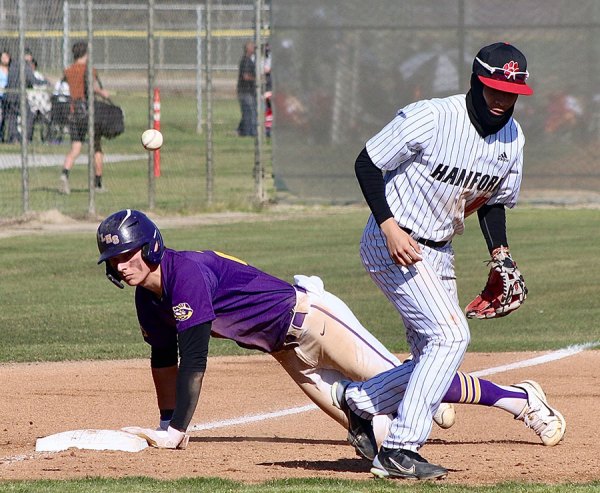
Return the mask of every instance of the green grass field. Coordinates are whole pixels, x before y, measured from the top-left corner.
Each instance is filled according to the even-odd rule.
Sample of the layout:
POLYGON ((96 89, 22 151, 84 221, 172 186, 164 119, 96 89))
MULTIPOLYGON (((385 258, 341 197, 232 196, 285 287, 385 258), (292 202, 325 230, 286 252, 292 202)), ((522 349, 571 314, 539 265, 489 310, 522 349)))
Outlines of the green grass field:
MULTIPOLYGON (((96 265, 97 253, 94 232, 17 236, 0 240, 0 254, 3 261, 3 278, 0 284, 0 324, 4 327, 0 362, 60 361, 65 360, 133 358, 148 356, 148 350, 141 338, 133 307, 133 289, 119 290, 106 280, 102 267, 96 265)), ((600 276, 600 265, 597 261, 597 246, 600 241, 600 210, 537 209, 524 207, 508 213, 509 237, 513 254, 525 278, 530 291, 526 305, 508 317, 492 321, 473 321, 471 351, 522 351, 555 349, 600 339, 597 280, 600 276)), ((358 255, 358 243, 367 214, 367 209, 350 208, 346 211, 322 209, 322 213, 297 211, 293 219, 277 220, 280 212, 264 211, 263 216, 273 215, 273 222, 250 222, 162 229, 167 246, 179 249, 217 249, 239 257, 275 275, 291 280, 294 274, 316 274, 323 278, 328 289, 345 300, 364 324, 394 352, 406 351, 403 330, 395 311, 379 292, 362 268, 358 255)), ((437 483, 423 484, 372 481, 364 482, 313 480, 290 480, 248 485, 204 478, 164 482, 141 478, 114 479, 91 479, 63 482, 0 482, 0 491, 21 492, 212 491, 326 492, 447 491, 503 491, 512 492, 533 491, 598 491, 600 484, 558 486, 509 484, 492 487, 467 488, 437 483)), ((466 234, 455 241, 459 290, 462 307, 481 290, 487 277, 486 249, 475 219, 468 219, 466 234)), ((212 340, 211 355, 236 354, 244 352, 228 341, 212 340)))
POLYGON ((591 493, 600 490, 600 483, 595 482, 588 485, 573 484, 567 485, 541 485, 513 483, 506 483, 495 486, 469 488, 435 482, 408 482, 375 480, 358 482, 359 481, 310 479, 306 480, 295 479, 275 481, 251 485, 219 479, 183 479, 175 481, 163 481, 132 477, 121 479, 104 479, 92 478, 74 481, 52 481, 0 483, 0 491, 14 493, 111 493, 115 492, 138 493, 309 493, 431 493, 561 493, 565 492, 582 493, 591 493))
MULTIPOLYGON (((145 356, 148 351, 141 340, 133 306, 133 289, 118 290, 105 279, 102 267, 96 265, 97 253, 95 234, 65 233, 60 235, 22 236, 3 239, 0 243, 3 266, 3 281, 0 285, 0 297, 3 301, 0 322, 6 329, 0 351, 0 361, 57 361, 67 359, 113 359, 145 356)), ((517 351, 554 349, 577 343, 600 339, 597 322, 600 317, 597 289, 600 266, 595 260, 600 229, 589 226, 600 222, 600 210, 526 209, 509 212, 509 236, 513 253, 530 290, 528 300, 522 309, 501 320, 472 322, 472 351, 517 351), (586 241, 575 241, 585 231, 586 241)), ((391 349, 398 352, 406 350, 402 327, 397 314, 365 273, 358 256, 358 242, 367 214, 367 210, 352 208, 346 213, 314 215, 297 212, 297 218, 265 222, 197 226, 163 230, 166 243, 176 249, 216 249, 237 256, 266 271, 291 281, 294 274, 316 274, 323 278, 328 289, 346 301, 365 325, 391 349)), ((455 240, 459 293, 463 307, 484 287, 488 268, 485 263, 487 252, 476 221, 469 219, 466 234, 455 240)), ((233 354, 241 351, 231 342, 214 340, 212 346, 213 354, 233 354)))

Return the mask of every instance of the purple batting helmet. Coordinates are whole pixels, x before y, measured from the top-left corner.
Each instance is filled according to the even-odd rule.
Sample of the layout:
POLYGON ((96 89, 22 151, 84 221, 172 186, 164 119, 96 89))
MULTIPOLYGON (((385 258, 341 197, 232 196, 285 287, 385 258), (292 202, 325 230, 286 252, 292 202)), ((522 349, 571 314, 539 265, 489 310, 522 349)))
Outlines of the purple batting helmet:
POLYGON ((120 280, 120 276, 107 260, 118 255, 140 248, 142 252, 142 259, 151 264, 157 264, 161 261, 165 248, 161 234, 156 225, 143 213, 137 210, 125 209, 112 214, 102 221, 97 230, 97 243, 100 254, 98 264, 106 261, 106 274, 109 279, 120 288, 124 287, 120 280))

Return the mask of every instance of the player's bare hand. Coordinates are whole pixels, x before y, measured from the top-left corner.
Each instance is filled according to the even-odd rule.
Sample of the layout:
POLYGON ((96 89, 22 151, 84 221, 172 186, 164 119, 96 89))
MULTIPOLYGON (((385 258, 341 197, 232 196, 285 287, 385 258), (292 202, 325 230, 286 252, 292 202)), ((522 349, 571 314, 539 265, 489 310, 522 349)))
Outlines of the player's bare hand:
POLYGON ((382 231, 386 239, 386 244, 392 260, 397 264, 404 266, 408 266, 414 264, 422 259, 420 246, 413 238, 400 228, 394 219, 390 218, 380 225, 382 231))

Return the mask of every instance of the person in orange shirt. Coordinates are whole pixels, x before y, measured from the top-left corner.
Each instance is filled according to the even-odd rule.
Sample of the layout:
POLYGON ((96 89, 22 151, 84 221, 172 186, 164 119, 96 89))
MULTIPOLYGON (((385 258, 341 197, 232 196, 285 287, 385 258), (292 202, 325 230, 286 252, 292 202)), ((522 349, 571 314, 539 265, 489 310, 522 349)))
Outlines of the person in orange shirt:
MULTIPOLYGON (((87 43, 83 41, 77 41, 72 48, 74 63, 64 70, 64 79, 69 85, 71 98, 70 123, 71 148, 65 158, 61 178, 60 191, 65 194, 70 194, 69 175, 75 161, 80 154, 88 129, 88 124, 86 80, 88 53, 87 43)), ((104 191, 102 186, 103 154, 100 135, 94 135, 94 144, 95 188, 97 192, 104 191)), ((108 99, 109 93, 101 87, 95 68, 93 74, 94 81, 93 85, 94 93, 108 99)))

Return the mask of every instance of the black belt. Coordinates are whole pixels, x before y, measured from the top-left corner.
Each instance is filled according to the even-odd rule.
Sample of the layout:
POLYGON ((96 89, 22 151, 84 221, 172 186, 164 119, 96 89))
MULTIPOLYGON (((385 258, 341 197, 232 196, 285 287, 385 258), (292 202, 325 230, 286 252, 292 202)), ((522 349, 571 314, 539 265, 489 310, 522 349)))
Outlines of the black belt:
POLYGON ((446 246, 448 243, 448 241, 435 241, 421 238, 413 236, 413 232, 410 229, 403 227, 400 228, 407 233, 412 236, 415 241, 429 247, 434 248, 440 248, 446 246))

